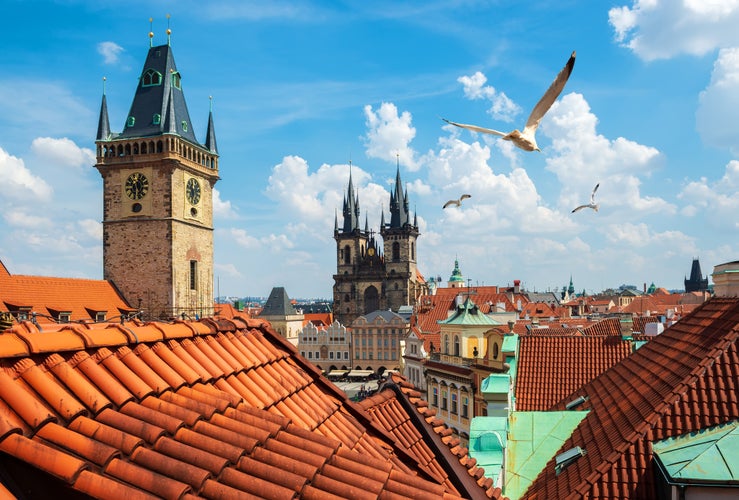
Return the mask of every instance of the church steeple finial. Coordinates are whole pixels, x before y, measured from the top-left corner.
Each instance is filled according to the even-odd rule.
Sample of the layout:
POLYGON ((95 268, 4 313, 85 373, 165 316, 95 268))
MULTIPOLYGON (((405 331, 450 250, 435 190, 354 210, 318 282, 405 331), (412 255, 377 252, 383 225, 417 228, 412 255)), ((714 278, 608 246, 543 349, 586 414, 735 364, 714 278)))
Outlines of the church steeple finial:
POLYGON ((218 153, 214 126, 213 121, 213 97, 209 95, 210 103, 210 109, 209 113, 208 124, 206 134, 205 147, 210 151, 217 154, 218 153))
POLYGON ((105 88, 106 77, 103 77, 103 93, 100 112, 98 128, 96 137, 96 141, 108 140, 111 134, 110 129, 105 88))
POLYGON ((170 40, 171 35, 170 22, 170 14, 168 14, 166 15, 167 21, 167 31, 166 29, 167 37, 167 44, 169 47, 170 43, 171 39, 170 40))
POLYGON ((150 48, 153 47, 153 39, 154 35, 153 30, 153 19, 151 16, 149 20, 150 24, 150 31, 148 35, 150 40, 150 48))

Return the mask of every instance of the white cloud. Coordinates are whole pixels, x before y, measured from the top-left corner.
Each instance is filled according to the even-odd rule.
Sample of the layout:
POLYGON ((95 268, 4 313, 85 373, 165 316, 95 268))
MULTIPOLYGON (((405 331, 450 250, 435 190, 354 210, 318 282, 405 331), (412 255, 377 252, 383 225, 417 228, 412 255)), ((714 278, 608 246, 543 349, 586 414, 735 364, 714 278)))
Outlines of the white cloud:
POLYGON ((662 158, 658 150, 621 137, 611 140, 596 132, 598 120, 581 94, 571 92, 554 104, 542 122, 540 133, 552 139, 551 147, 547 148, 546 168, 555 173, 563 186, 560 196, 560 205, 565 209, 574 207, 588 200, 593 187, 596 183, 600 183, 597 200, 601 205, 642 212, 675 213, 675 207, 661 198, 643 195, 641 191, 641 178, 648 178, 661 166, 662 158))
POLYGON ((364 110, 368 130, 364 138, 366 153, 369 158, 378 158, 394 163, 398 162, 410 171, 416 171, 419 167, 415 160, 416 152, 409 146, 416 134, 416 130, 411 124, 412 118, 409 112, 405 111, 398 115, 398 108, 392 103, 383 102, 376 113, 370 105, 365 105, 364 110))
POLYGON ((221 199, 220 191, 213 187, 213 207, 214 217, 218 218, 227 219, 237 219, 238 215, 232 206, 230 201, 221 199))
POLYGON ((496 90, 493 86, 485 85, 487 77, 479 71, 471 76, 461 76, 456 80, 463 84, 465 97, 472 100, 482 99, 490 101, 490 107, 487 112, 495 119, 507 122, 512 122, 513 118, 521 112, 521 108, 504 93, 496 90))
POLYGON ((736 118, 739 113, 739 48, 730 48, 720 50, 717 60, 715 61, 710 83, 700 94, 698 108, 696 112, 696 127, 703 141, 708 145, 723 148, 729 148, 735 156, 739 155, 739 122, 736 118))
POLYGON ((693 0, 679 1, 635 0, 631 6, 612 7, 609 11, 609 22, 614 27, 616 41, 628 48, 644 60, 666 59, 682 53, 700 56, 717 48, 739 45, 739 30, 735 29, 739 21, 739 0, 693 0))
POLYGON ((71 167, 77 169, 88 168, 92 166, 96 163, 95 153, 91 149, 85 148, 81 148, 68 138, 57 139, 48 137, 39 137, 34 139, 31 146, 31 150, 38 158, 55 166, 71 167))
POLYGON ((54 226, 50 218, 33 215, 23 210, 9 210, 3 213, 3 219, 12 227, 16 227, 28 229, 39 229, 44 228, 48 229, 54 226))
POLYGON ((3 188, 0 192, 0 199, 5 198, 24 199, 29 195, 41 201, 46 201, 50 199, 52 195, 52 187, 42 179, 36 176, 26 167, 23 160, 14 156, 8 154, 4 149, 0 148, 0 176, 3 180, 3 188))
POLYGON ((687 205, 681 209, 681 214, 688 216, 695 216, 701 213, 705 213, 707 223, 713 226, 725 228, 734 228, 739 227, 739 175, 739 161, 733 160, 727 164, 723 177, 711 184, 706 177, 702 177, 698 180, 688 182, 678 195, 678 198, 685 201, 687 205))
POLYGON ((116 64, 119 59, 119 55, 125 50, 120 46, 114 42, 110 41, 106 41, 104 42, 100 42, 97 46, 97 52, 103 56, 104 63, 109 65, 116 64))
POLYGON ((79 221, 78 222, 79 230, 82 234, 86 235, 90 238, 97 241, 102 242, 103 236, 103 228, 102 223, 96 220, 92 219, 84 219, 79 221))

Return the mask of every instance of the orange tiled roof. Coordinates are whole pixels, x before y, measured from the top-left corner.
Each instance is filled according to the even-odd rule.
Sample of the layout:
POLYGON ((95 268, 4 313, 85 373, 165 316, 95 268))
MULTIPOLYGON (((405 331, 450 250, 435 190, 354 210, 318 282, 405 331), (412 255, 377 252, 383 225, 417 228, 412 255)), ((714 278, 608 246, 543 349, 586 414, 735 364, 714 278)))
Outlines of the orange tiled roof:
MULTIPOLYGON (((590 411, 557 453, 580 446, 587 452, 557 474, 553 457, 528 490, 523 498, 547 499, 559 497, 562 491, 581 498, 613 498, 650 499, 656 497, 654 471, 651 442, 729 422, 739 418, 739 350, 736 345, 739 334, 739 298, 713 298, 592 381, 576 391, 571 397, 582 395, 590 398, 579 408, 590 411)), ((553 408, 565 409, 563 400, 553 408)))
POLYGON ((197 322, 55 325, 55 332, 41 334, 30 321, 16 325, 0 337, 0 450, 20 464, 13 483, 3 483, 9 489, 20 488, 24 495, 41 496, 53 486, 56 495, 80 493, 99 498, 196 498, 359 498, 461 498, 439 472, 395 442, 395 438, 303 358, 263 320, 238 317, 232 320, 207 318, 197 322))
POLYGON ((545 411, 571 394, 626 357, 631 353, 631 343, 614 336, 563 336, 530 335, 519 337, 519 348, 515 386, 516 411, 545 411))
POLYGON ((460 446, 460 439, 452 436, 452 431, 421 396, 420 391, 403 376, 393 372, 388 380, 381 386, 376 394, 363 400, 360 404, 383 428, 388 429, 395 439, 422 463, 445 479, 445 483, 453 489, 467 491, 481 489, 488 498, 501 498, 501 489, 493 487, 493 479, 484 476, 484 470, 476 466, 476 460, 468 455, 467 448, 460 446), (449 476, 441 463, 458 470, 457 474, 449 476))
POLYGON ((4 272, 0 272, 0 311, 16 311, 20 308, 30 308, 30 311, 37 313, 37 320, 41 323, 52 323, 59 312, 71 312, 71 321, 95 321, 97 312, 105 312, 108 320, 134 310, 123 298, 111 283, 105 280, 99 280, 16 275, 9 274, 3 265, 4 272))

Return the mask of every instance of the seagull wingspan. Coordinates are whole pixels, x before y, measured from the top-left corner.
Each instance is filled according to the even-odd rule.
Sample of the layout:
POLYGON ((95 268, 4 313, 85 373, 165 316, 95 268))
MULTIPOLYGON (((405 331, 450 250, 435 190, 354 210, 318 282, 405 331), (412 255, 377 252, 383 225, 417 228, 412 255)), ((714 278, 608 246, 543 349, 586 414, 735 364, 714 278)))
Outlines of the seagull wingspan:
POLYGON ((581 205, 572 210, 572 213, 574 213, 582 209, 587 208, 590 206, 588 205, 581 205))
POLYGON ((461 128, 465 128, 474 131, 493 135, 504 136, 508 134, 495 130, 468 124, 463 124, 455 122, 443 118, 441 119, 450 124, 461 128))
POLYGON ((450 206, 454 205, 459 206, 459 202, 456 200, 448 200, 443 206, 444 209, 450 206))
POLYGON ((558 74, 550 86, 535 106, 529 116, 523 132, 526 135, 533 134, 543 117, 550 108, 562 91, 574 67, 576 52, 573 51, 567 63, 558 74))
POLYGON ((595 202, 594 200, 596 192, 597 191, 599 187, 599 183, 597 183, 593 190, 591 194, 591 204, 594 204, 595 202))

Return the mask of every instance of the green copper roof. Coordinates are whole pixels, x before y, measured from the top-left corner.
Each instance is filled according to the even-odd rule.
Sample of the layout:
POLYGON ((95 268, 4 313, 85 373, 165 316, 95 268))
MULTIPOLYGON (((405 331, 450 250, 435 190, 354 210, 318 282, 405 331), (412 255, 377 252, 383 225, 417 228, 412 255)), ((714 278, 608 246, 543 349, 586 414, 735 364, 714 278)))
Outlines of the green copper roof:
POLYGON ((549 461, 561 447, 588 412, 584 411, 566 411, 562 412, 513 412, 509 420, 508 451, 507 455, 504 494, 511 499, 520 498, 549 461))
POLYGON ((464 281, 460 270, 458 260, 455 260, 455 264, 454 269, 450 278, 449 279, 450 282, 462 282, 464 281))
POLYGON ((501 352, 517 352, 518 338, 518 334, 507 334, 504 335, 502 344, 501 348, 501 352))
POLYGON ((502 324, 481 312, 471 299, 468 297, 462 304, 458 305, 454 314, 445 320, 439 320, 438 324, 455 325, 481 325, 494 326, 502 324))
POLYGON ((507 417, 475 417, 472 421, 470 427, 470 432, 468 454, 477 461, 477 465, 485 470, 485 475, 493 479, 497 485, 502 469, 507 437, 507 417))
POLYGON ((511 377, 507 374, 491 374, 482 381, 480 388, 481 393, 485 394, 488 393, 493 393, 498 394, 503 393, 507 394, 509 391, 511 377))
POLYGON ((739 419, 729 423, 653 443, 653 452, 661 469, 670 483, 723 483, 739 483, 739 419))

